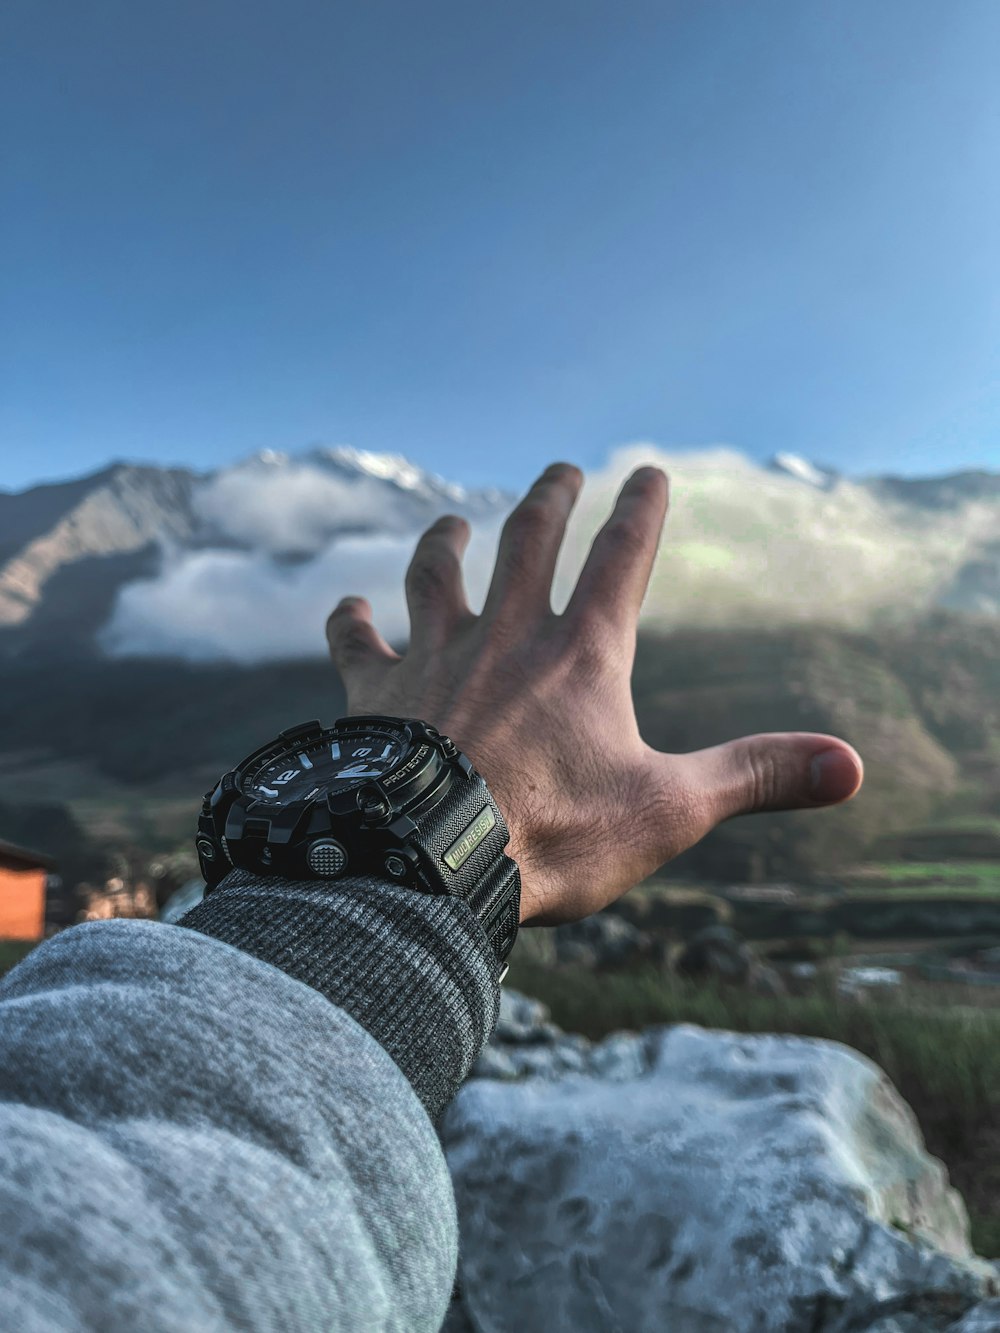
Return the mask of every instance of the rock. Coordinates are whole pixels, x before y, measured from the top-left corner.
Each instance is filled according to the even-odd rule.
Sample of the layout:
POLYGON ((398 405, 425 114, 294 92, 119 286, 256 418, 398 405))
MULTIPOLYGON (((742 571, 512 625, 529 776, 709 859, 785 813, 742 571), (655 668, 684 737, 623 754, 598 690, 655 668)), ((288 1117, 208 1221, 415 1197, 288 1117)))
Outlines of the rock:
MULTIPOLYGON (((1000 1270, 970 1254, 967 1215, 940 1162, 926 1154, 914 1116, 876 1065, 839 1044, 795 1037, 734 1035, 683 1025, 576 1046, 586 1073, 538 1078, 524 1070, 519 1083, 480 1077, 466 1083, 441 1120, 440 1131, 454 1181, 461 1231, 459 1276, 465 1313, 476 1333, 540 1333, 571 1328, 576 1333, 848 1333, 996 1333, 1000 1270)), ((519 996, 505 992, 506 1014, 547 1033, 551 1025, 544 1008, 521 1009, 519 996)), ((562 1038, 530 1042, 525 1051, 561 1051, 562 1038)), ((513 1041, 496 1045, 516 1065, 513 1041)))
POLYGON ((519 1077, 520 1067, 512 1054, 508 1054, 501 1046, 490 1043, 484 1048, 471 1069, 469 1077, 475 1077, 499 1079, 513 1079, 519 1077))
POLYGON ((979 1304, 967 1313, 959 1322, 949 1329, 947 1333, 1000 1333, 1000 1300, 991 1300, 979 1304))
POLYGON ((621 916, 608 912, 600 912, 581 921, 557 927, 552 931, 555 947, 555 960, 559 963, 576 963, 591 967, 622 967, 644 959, 656 960, 662 958, 662 951, 649 935, 621 916))
POLYGON ((665 933, 680 939, 689 938, 699 930, 712 925, 725 924, 730 921, 732 912, 730 905, 718 895, 700 890, 680 889, 667 885, 654 883, 646 888, 634 891, 617 901, 607 911, 629 921, 643 930, 665 933))
POLYGON ((588 1066, 588 1057, 592 1044, 582 1035, 565 1033, 552 1022, 546 1005, 505 987, 501 992, 500 1014, 493 1035, 472 1068, 469 1077, 513 1080, 528 1077, 555 1079, 569 1073, 583 1072, 588 1066))
POLYGON ((759 960, 750 948, 730 926, 716 925, 702 930, 683 948, 674 961, 674 969, 682 976, 704 979, 715 979, 744 987, 760 994, 773 995, 784 994, 786 989, 779 973, 759 960))
POLYGON ((646 1038, 628 1033, 617 1033, 596 1044, 581 1035, 563 1032, 551 1020, 546 1006, 515 991, 504 989, 501 994, 501 1012, 493 1035, 470 1072, 470 1079, 516 1080, 525 1078, 558 1079, 569 1073, 588 1073, 612 1082, 637 1077, 649 1068, 650 1056, 646 1038))
MULTIPOLYGON (((917 1301, 911 1309, 909 1304, 895 1313, 879 1316, 876 1323, 864 1326, 864 1333, 926 1333, 930 1330, 942 1328, 940 1320, 948 1317, 948 1302, 943 1306, 933 1302, 929 1304, 917 1301)), ((996 1314, 997 1304, 991 1300, 976 1305, 966 1312, 957 1323, 950 1323, 944 1326, 945 1333, 1000 1333, 1000 1323, 996 1314)))
POLYGON ((558 1034, 560 1030, 549 1021, 549 1010, 543 1003, 509 988, 503 988, 501 992, 500 1009, 497 1024, 492 1037, 492 1042, 505 1043, 531 1042, 551 1039, 553 1034, 558 1034))
POLYGON ((194 908, 204 898, 205 886, 204 882, 200 877, 189 881, 173 893, 164 905, 159 914, 159 919, 169 924, 175 924, 188 911, 194 908))
POLYGON ((619 1033, 610 1036, 587 1051, 585 1059, 587 1073, 609 1081, 617 1081, 637 1078, 646 1073, 649 1066, 649 1053, 646 1042, 642 1037, 626 1033, 619 1033))
POLYGON ((513 1080, 529 1077, 549 1080, 562 1078, 566 1074, 584 1072, 587 1063, 582 1052, 571 1044, 560 1042, 547 1046, 528 1046, 519 1048, 487 1047, 470 1071, 470 1078, 508 1079, 513 1080))
POLYGON ((818 977, 818 968, 815 963, 808 961, 800 961, 791 965, 789 969, 790 974, 795 980, 804 982, 813 981, 818 977))
POLYGON ((839 994, 850 997, 856 997, 867 990, 891 990, 900 988, 903 984, 904 976, 898 969, 881 966, 857 966, 842 969, 837 979, 836 988, 839 994))

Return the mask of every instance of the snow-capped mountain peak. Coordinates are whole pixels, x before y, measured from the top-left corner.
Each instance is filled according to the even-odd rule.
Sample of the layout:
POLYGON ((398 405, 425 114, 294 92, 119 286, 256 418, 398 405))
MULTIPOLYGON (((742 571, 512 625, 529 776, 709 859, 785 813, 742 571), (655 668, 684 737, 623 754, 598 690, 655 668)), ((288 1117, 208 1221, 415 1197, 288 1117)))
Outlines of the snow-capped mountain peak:
MULTIPOLYGON (((516 496, 445 480, 401 455, 326 445, 298 455, 268 449, 210 473, 120 463, 76 480, 0 495, 0 655, 42 641, 91 643, 103 624, 115 628, 108 642, 119 651, 193 651, 251 656, 302 651, 330 597, 363 589, 390 609, 382 617, 395 633, 405 634, 402 575, 419 533, 443 513, 461 513, 474 523, 468 566, 471 593, 486 590, 498 529, 516 496)), ((887 606, 902 612, 935 605, 979 615, 1000 615, 1000 567, 996 537, 1000 515, 1000 474, 982 471, 923 478, 849 478, 785 451, 765 467, 733 454, 657 458, 682 482, 682 500, 675 505, 661 559, 681 562, 657 601, 656 580, 646 609, 650 624, 721 623, 737 618, 864 622, 887 606)), ((624 454, 591 480, 567 539, 568 567, 583 562, 590 531, 614 501, 625 467, 640 459, 624 454)))
POLYGON ((304 456, 306 461, 313 461, 326 466, 332 465, 342 472, 364 475, 378 480, 387 482, 401 490, 421 495, 446 497, 460 503, 469 498, 467 488, 424 470, 401 454, 383 454, 348 446, 322 446, 314 449, 304 456))
POLYGON ((793 453, 780 451, 771 458, 768 465, 772 471, 781 473, 821 490, 828 490, 836 483, 837 474, 831 470, 822 468, 802 457, 793 453))
POLYGON ((268 448, 263 448, 247 460, 247 465, 265 468, 278 468, 287 466, 291 457, 285 452, 268 448))

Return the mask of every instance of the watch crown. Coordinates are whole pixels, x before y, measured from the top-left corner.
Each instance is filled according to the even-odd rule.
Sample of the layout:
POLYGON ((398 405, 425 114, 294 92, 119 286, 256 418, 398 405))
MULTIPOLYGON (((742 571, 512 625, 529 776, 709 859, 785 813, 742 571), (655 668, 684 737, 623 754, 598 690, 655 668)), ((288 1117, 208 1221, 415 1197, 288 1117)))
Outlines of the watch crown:
POLYGON ((391 808, 389 802, 380 789, 374 786, 360 788, 357 794, 356 799, 357 805, 365 820, 369 822, 378 822, 384 819, 390 814, 391 808))

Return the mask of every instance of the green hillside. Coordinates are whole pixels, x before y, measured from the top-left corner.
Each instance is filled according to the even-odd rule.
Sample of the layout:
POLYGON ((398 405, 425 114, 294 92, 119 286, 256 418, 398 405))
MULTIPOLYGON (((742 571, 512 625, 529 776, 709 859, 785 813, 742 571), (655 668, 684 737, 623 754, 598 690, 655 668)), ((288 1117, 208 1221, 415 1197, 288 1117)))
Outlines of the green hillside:
MULTIPOLYGON (((819 877, 865 857, 879 839, 934 824, 943 834, 950 820, 961 819, 956 832, 981 828, 986 834, 1000 799, 1000 623, 938 614, 928 621, 871 635, 810 628, 775 631, 685 631, 641 642, 633 680, 643 736, 656 746, 684 752, 750 732, 793 729, 836 733, 856 746, 866 763, 863 791, 851 802, 835 810, 758 816, 730 821, 672 865, 678 876, 753 879, 819 877)), ((936 847, 948 857, 958 839, 942 839, 936 847)))
MULTIPOLYGON (((672 865, 670 876, 747 879, 821 877, 860 860, 879 844, 894 858, 906 855, 896 835, 933 830, 934 860, 949 860, 964 835, 968 856, 991 855, 1000 807, 1000 623, 939 614, 921 624, 865 635, 822 629, 683 631, 640 639, 633 686, 642 733, 650 743, 674 751, 690 750, 755 731, 796 729, 832 732, 855 744, 867 763, 863 792, 844 808, 731 820, 672 865)), ((70 659, 50 652, 0 662, 0 837, 13 837, 19 809, 54 803, 67 806, 93 839, 115 841, 127 837, 158 851, 187 836, 199 797, 219 772, 285 726, 314 716, 330 722, 344 709, 343 694, 331 666, 321 661, 274 663, 253 667, 142 659, 109 661, 87 654, 70 659)), ((43 840, 45 823, 32 825, 33 836, 43 840)))

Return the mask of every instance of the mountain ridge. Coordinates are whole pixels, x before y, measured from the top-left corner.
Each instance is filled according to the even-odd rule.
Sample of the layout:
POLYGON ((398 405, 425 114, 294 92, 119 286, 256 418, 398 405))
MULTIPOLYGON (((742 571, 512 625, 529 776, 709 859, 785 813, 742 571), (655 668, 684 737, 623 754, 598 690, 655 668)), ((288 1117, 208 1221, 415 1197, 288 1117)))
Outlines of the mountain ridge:
MULTIPOLYGON (((253 480, 255 474, 307 467, 330 470, 350 484, 370 480, 395 492, 398 507, 429 510, 446 501, 475 515, 507 503, 508 497, 496 489, 468 490, 416 467, 398 455, 377 455, 342 447, 313 449, 297 457, 264 450, 228 468, 199 473, 189 468, 169 468, 118 461, 83 477, 35 485, 18 492, 0 491, 0 633, 25 628, 44 603, 46 587, 56 575, 79 562, 142 556, 165 544, 182 549, 253 549, 252 539, 227 529, 224 514, 207 502, 208 488, 221 481, 253 480)), ((316 536, 328 542, 338 531, 351 530, 350 522, 339 522, 316 536)), ((292 546, 290 550, 271 549, 272 556, 302 554, 292 546)), ((74 638, 74 626, 69 621, 64 628, 74 638)), ((91 574, 100 581, 102 572, 94 569, 91 574)))
MULTIPOLYGON (((866 635, 834 630, 688 630, 662 635, 640 633, 632 686, 640 732, 649 745, 678 754, 758 731, 805 730, 843 736, 864 754, 867 780, 858 798, 816 819, 814 811, 771 814, 726 822, 707 840, 682 856, 672 871, 682 878, 787 878, 826 873, 862 856, 876 840, 958 814, 1000 816, 1000 619, 970 623, 948 612, 939 613, 911 627, 866 635)), ((345 710, 343 687, 329 663, 319 658, 241 664, 148 658, 106 660, 61 652, 0 660, 0 808, 65 803, 83 827, 114 844, 138 841, 158 852, 189 839, 198 799, 224 771, 274 733, 312 716, 330 722, 345 710)), ((0 819, 0 835, 15 839, 17 827, 0 819)))
MULTIPOLYGON (((373 547, 409 538, 442 512, 454 509, 493 532, 516 497, 495 487, 470 488, 421 468, 401 454, 378 454, 348 446, 316 446, 297 455, 267 449, 227 467, 205 471, 118 460, 85 476, 0 493, 0 649, 18 652, 41 637, 90 644, 136 580, 152 581, 169 562, 240 551, 257 563, 246 575, 259 578, 267 568, 316 562, 338 542, 366 538, 373 547)), ((940 544, 919 586, 929 604, 972 615, 1000 616, 1000 543, 990 537, 1000 530, 1000 473, 977 469, 916 478, 888 475, 854 478, 789 452, 777 452, 765 465, 743 464, 768 492, 773 510, 762 509, 761 525, 773 527, 773 551, 787 547, 793 520, 808 534, 809 524, 831 523, 827 507, 839 505, 858 527, 859 541, 877 544, 898 529, 919 553, 928 530, 940 544), (927 524, 946 524, 945 537, 927 524)), ((728 561, 748 559, 743 548, 733 547, 728 561)), ((915 594, 900 587, 901 605, 915 594)), ((797 614, 811 613, 807 595, 797 614)), ((896 577, 888 566, 883 580, 896 577)), ((676 461, 682 476, 686 459, 676 461)))

